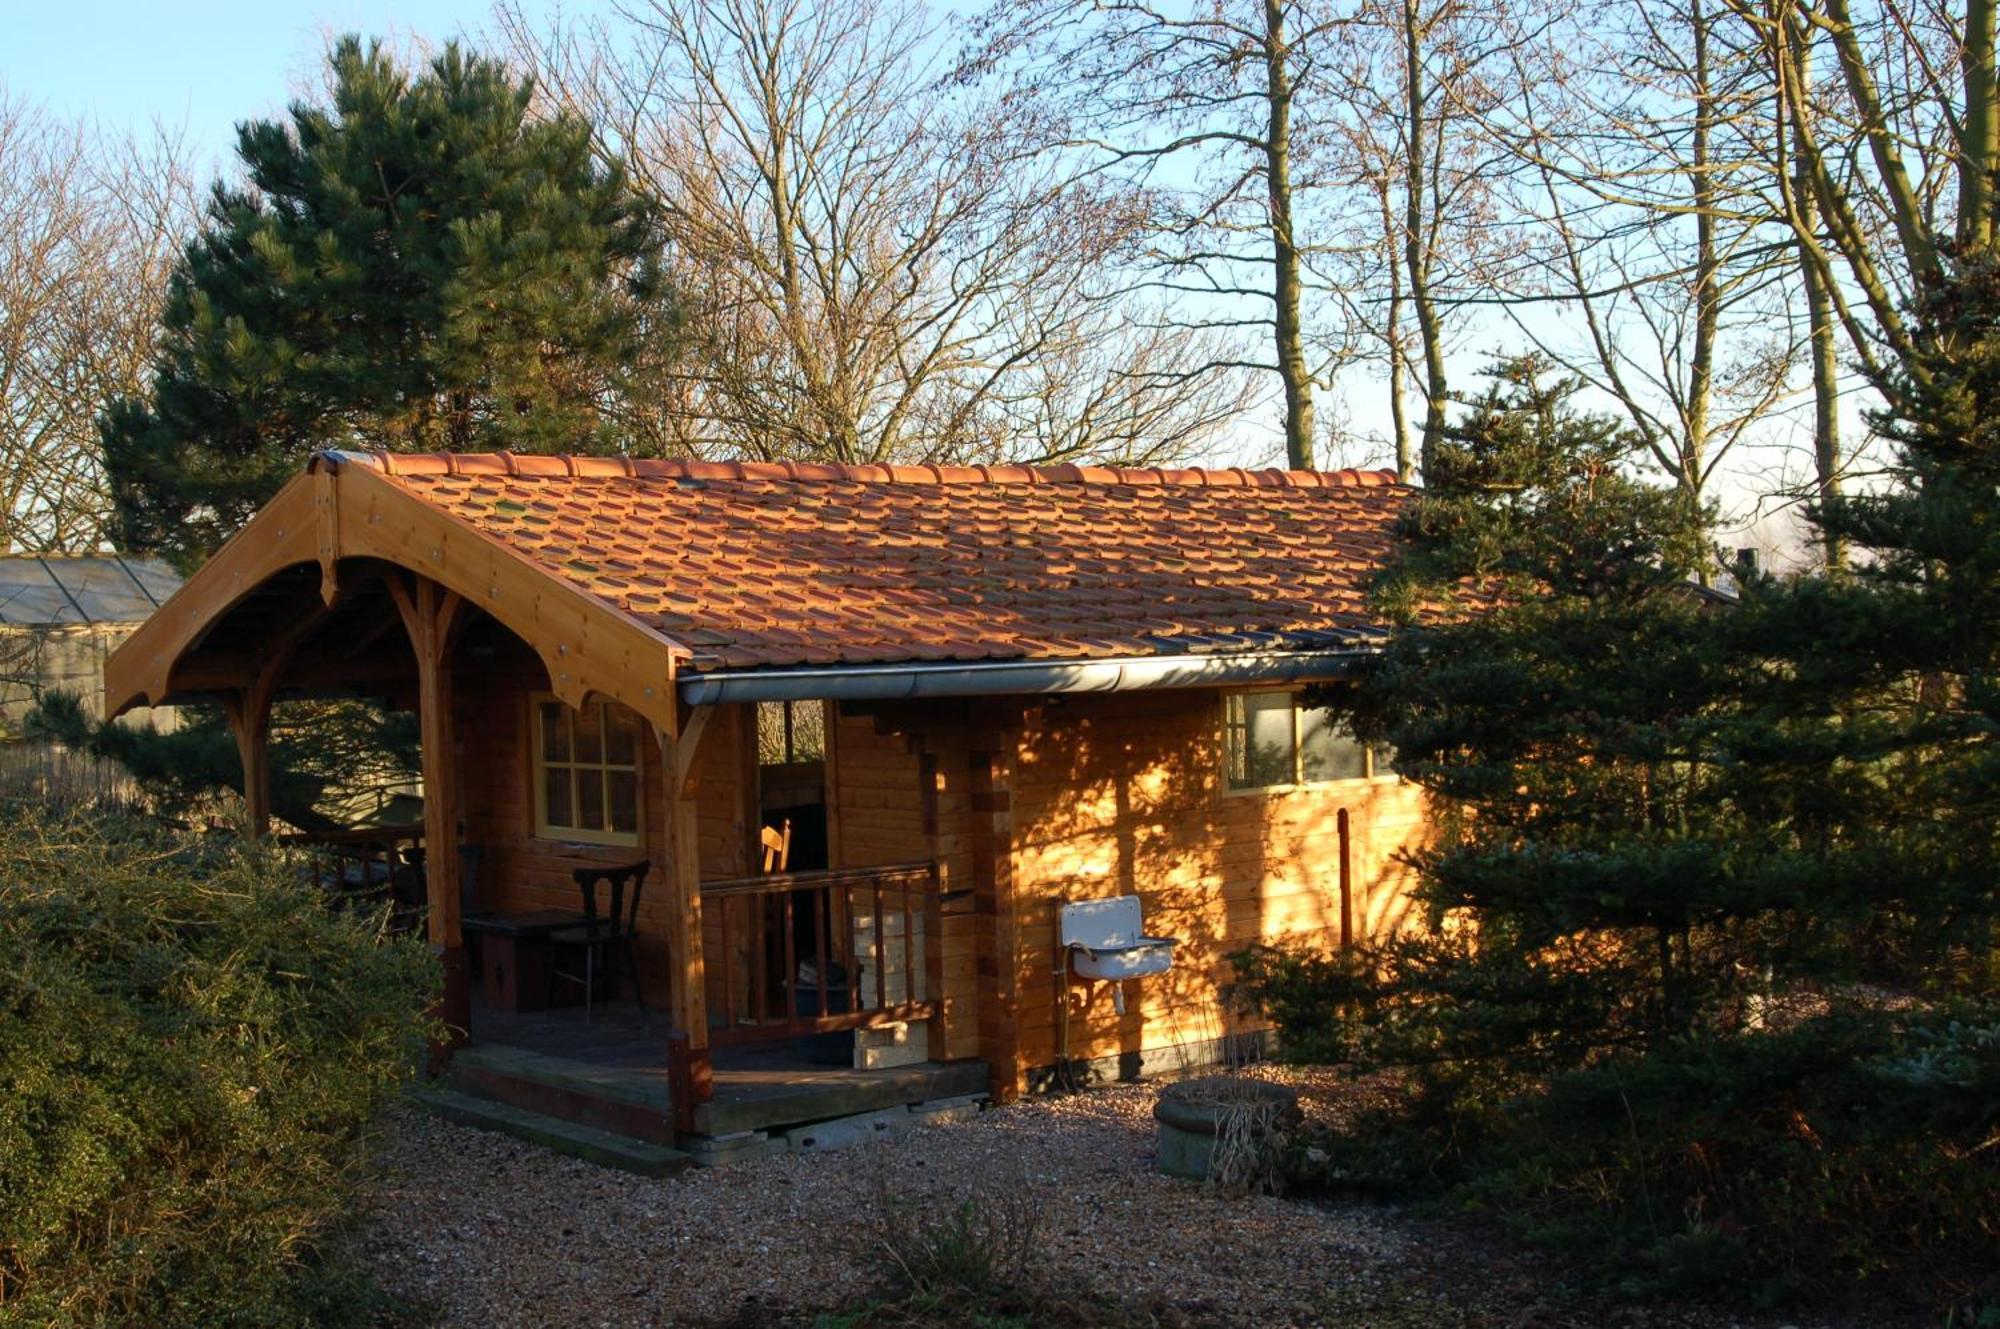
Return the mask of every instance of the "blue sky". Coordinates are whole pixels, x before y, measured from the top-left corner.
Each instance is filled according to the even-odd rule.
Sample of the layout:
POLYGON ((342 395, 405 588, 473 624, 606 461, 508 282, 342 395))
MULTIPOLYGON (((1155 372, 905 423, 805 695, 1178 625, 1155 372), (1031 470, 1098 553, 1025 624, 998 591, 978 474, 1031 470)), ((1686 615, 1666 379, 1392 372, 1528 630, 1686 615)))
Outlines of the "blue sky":
MULTIPOLYGON (((478 40, 491 26, 491 0, 140 0, 0 0, 0 88, 67 118, 93 117, 105 130, 145 130, 154 120, 186 133, 199 173, 213 176, 230 166, 237 122, 280 115, 290 99, 316 79, 329 36, 347 32, 439 43, 457 35, 478 40)), ((1382 385, 1358 377, 1321 396, 1321 411, 1337 411, 1341 400, 1358 423, 1387 425, 1382 385)), ((1245 425, 1217 460, 1267 464, 1278 449, 1271 430, 1245 425)), ((610 0, 520 0, 528 12, 582 16, 608 9, 610 0)), ((1471 372, 1484 357, 1469 353, 1455 369, 1461 386, 1471 386, 1471 372)), ((1381 463, 1377 455, 1325 458, 1326 464, 1381 463)))
POLYGON ((295 90, 315 70, 329 33, 416 36, 437 41, 489 27, 491 0, 149 0, 0 0, 0 86, 67 117, 93 116, 107 128, 144 128, 155 119, 186 130, 193 145, 214 164, 230 154, 236 122, 280 113, 295 90))

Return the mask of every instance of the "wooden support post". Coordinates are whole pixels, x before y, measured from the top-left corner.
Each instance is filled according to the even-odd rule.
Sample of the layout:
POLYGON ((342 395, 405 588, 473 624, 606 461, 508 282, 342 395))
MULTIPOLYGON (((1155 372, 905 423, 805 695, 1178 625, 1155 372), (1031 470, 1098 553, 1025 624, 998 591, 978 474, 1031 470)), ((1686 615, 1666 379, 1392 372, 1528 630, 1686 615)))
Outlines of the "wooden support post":
POLYGON ((997 1103, 1013 1102, 1025 1088, 1026 1070, 1020 1046, 1018 979, 1021 949, 1012 868, 1013 838, 1011 788, 1011 759, 1003 748, 981 744, 968 754, 971 865, 978 967, 983 998, 978 1015, 980 1056, 988 1063, 992 1099, 997 1103))
POLYGON ((453 724, 450 652, 462 602, 459 596, 420 576, 407 583, 401 575, 392 574, 386 581, 418 663, 420 737, 425 820, 425 868, 428 940, 443 970, 444 990, 437 1010, 448 1031, 444 1044, 433 1049, 433 1070, 441 1069, 453 1050, 470 1035, 469 973, 462 942, 458 816, 458 767, 453 724))
POLYGON ((271 710, 279 682, 301 642, 331 614, 338 602, 338 592, 329 593, 328 598, 274 633, 267 641, 245 686, 225 696, 224 710, 242 762, 246 813, 251 833, 260 838, 269 834, 271 806, 268 741, 271 710))
POLYGON ((268 836, 270 828, 270 776, 268 754, 270 699, 267 694, 259 698, 259 690, 254 685, 225 697, 224 704, 227 721, 237 746, 242 767, 244 800, 249 831, 255 838, 268 836))
POLYGON ((1342 806, 1337 814, 1338 856, 1338 875, 1340 906, 1340 945, 1343 952, 1353 946, 1352 860, 1351 849, 1351 826, 1349 810, 1342 806))
POLYGON ((949 868, 943 849, 943 831, 940 804, 942 771, 936 755, 925 749, 918 738, 919 803, 927 854, 932 864, 932 879, 928 884, 923 913, 925 945, 924 964, 925 998, 933 1003, 938 1013, 929 1021, 928 1056, 935 1060, 949 1060, 953 1054, 948 1035, 949 1000, 945 988, 943 963, 944 927, 941 896, 950 886, 949 868))
POLYGON ((675 731, 656 727, 666 784, 665 830, 669 900, 670 1003, 674 1025, 669 1042, 669 1090, 677 1131, 692 1132, 695 1107, 712 1099, 713 1089, 709 1044, 698 837, 696 755, 714 707, 704 706, 678 711, 675 731))

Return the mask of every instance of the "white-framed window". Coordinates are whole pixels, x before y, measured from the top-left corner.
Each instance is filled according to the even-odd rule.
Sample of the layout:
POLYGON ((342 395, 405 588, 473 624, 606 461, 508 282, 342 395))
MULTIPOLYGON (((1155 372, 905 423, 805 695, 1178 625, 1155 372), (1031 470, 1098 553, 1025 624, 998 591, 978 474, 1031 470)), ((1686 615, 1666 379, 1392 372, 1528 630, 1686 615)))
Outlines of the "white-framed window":
POLYGON ((537 836, 548 838, 608 845, 635 846, 641 842, 640 758, 641 724, 638 715, 615 703, 595 700, 576 710, 553 698, 537 698, 533 707, 534 798, 537 836))
POLYGON ((1235 792, 1370 779, 1393 774, 1388 750, 1372 751, 1355 737, 1344 714, 1336 707, 1300 705, 1298 695, 1288 689, 1224 694, 1225 783, 1228 790, 1235 792))

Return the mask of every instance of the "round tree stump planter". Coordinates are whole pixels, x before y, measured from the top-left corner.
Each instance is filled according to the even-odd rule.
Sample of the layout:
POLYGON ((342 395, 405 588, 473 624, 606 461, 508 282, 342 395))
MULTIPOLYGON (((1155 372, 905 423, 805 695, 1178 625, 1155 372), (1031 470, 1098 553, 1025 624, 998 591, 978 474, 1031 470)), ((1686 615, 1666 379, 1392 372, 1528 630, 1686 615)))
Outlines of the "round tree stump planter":
POLYGON ((1228 1076, 1214 1076, 1168 1084, 1160 1091, 1153 1114, 1158 1124, 1158 1163, 1164 1174, 1191 1180, 1207 1180, 1211 1173, 1214 1155, 1223 1122, 1230 1113, 1249 1107, 1269 1107, 1272 1127, 1288 1130, 1303 1121, 1296 1089, 1266 1081, 1228 1076))

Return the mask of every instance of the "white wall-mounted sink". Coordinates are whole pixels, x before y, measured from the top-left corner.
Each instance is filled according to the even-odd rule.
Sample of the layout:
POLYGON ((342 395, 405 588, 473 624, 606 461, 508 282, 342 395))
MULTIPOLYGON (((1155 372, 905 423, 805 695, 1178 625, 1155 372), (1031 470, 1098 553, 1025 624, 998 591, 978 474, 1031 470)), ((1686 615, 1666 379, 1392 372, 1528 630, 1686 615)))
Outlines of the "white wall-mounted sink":
POLYGON ((1158 974, 1170 970, 1176 939, 1144 935, 1140 897, 1130 895, 1063 905, 1060 914, 1060 940, 1078 977, 1115 982, 1158 974))
POLYGON ((1071 949, 1073 967, 1078 976, 1091 979, 1118 981, 1164 973, 1171 968, 1175 939, 1142 937, 1132 945, 1099 949, 1078 946, 1071 949))

